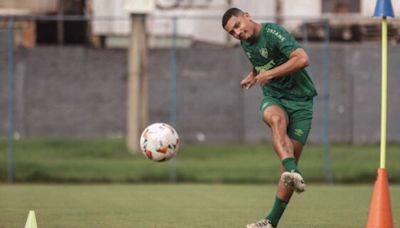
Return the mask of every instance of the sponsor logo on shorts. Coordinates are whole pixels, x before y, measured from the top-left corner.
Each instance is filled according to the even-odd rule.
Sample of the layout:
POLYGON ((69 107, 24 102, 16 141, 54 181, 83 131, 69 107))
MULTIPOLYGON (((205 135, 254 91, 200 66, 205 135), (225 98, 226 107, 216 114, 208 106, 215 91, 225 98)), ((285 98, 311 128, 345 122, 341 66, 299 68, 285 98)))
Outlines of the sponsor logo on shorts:
POLYGON ((294 134, 298 136, 302 136, 304 133, 305 132, 301 129, 294 129, 294 134))

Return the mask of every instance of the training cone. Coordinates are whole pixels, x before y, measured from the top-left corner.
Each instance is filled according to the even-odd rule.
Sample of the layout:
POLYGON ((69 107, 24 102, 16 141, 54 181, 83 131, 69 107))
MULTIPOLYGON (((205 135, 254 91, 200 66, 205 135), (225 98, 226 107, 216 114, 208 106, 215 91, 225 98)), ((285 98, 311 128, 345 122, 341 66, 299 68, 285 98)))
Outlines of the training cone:
POLYGON ((368 219, 367 228, 393 228, 393 220, 390 199, 389 186, 387 173, 385 168, 379 168, 377 172, 377 176, 374 187, 371 201, 368 219))
POLYGON ((25 226, 25 228, 37 228, 37 225, 35 213, 32 209, 31 212, 30 210, 28 216, 25 226))

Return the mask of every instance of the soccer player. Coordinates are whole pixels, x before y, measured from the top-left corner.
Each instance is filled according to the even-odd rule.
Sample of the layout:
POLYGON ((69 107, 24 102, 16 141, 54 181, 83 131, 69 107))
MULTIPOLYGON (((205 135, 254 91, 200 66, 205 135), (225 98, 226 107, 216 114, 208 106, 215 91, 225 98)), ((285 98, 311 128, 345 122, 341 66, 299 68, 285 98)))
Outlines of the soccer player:
POLYGON ((303 147, 306 142, 311 126, 313 107, 313 98, 317 93, 311 78, 305 69, 309 63, 307 54, 284 28, 275 23, 258 23, 252 20, 249 14, 237 8, 231 8, 224 13, 222 20, 222 26, 230 35, 239 40, 246 55, 253 66, 250 72, 240 83, 243 89, 248 89, 257 83, 261 86, 264 96, 260 105, 260 111, 264 121, 271 128, 273 147, 281 162, 281 176, 278 185, 274 204, 271 210, 263 220, 247 225, 247 228, 272 228, 276 227, 294 191, 298 193, 305 191, 305 183, 297 166, 303 147))

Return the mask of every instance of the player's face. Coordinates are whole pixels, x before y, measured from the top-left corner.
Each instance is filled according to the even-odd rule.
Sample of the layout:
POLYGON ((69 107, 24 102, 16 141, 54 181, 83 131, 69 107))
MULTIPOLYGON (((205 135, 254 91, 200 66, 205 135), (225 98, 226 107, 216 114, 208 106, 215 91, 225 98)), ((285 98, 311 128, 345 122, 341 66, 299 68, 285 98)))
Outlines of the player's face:
POLYGON ((252 22, 248 13, 243 13, 242 15, 236 16, 232 16, 227 22, 224 28, 225 30, 235 38, 241 40, 247 40, 253 37, 254 33, 254 25, 252 22))

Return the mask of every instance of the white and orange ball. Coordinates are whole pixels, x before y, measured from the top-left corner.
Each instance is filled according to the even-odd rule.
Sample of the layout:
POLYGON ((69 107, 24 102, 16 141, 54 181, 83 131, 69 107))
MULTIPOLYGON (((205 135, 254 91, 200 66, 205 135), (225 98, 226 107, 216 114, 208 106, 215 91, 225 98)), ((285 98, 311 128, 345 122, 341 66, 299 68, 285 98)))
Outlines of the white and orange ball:
POLYGON ((175 129, 171 126, 165 123, 154 123, 145 128, 140 138, 140 147, 144 155, 151 160, 159 162, 166 161, 172 158, 177 152, 179 148, 180 142, 179 136, 175 129))

